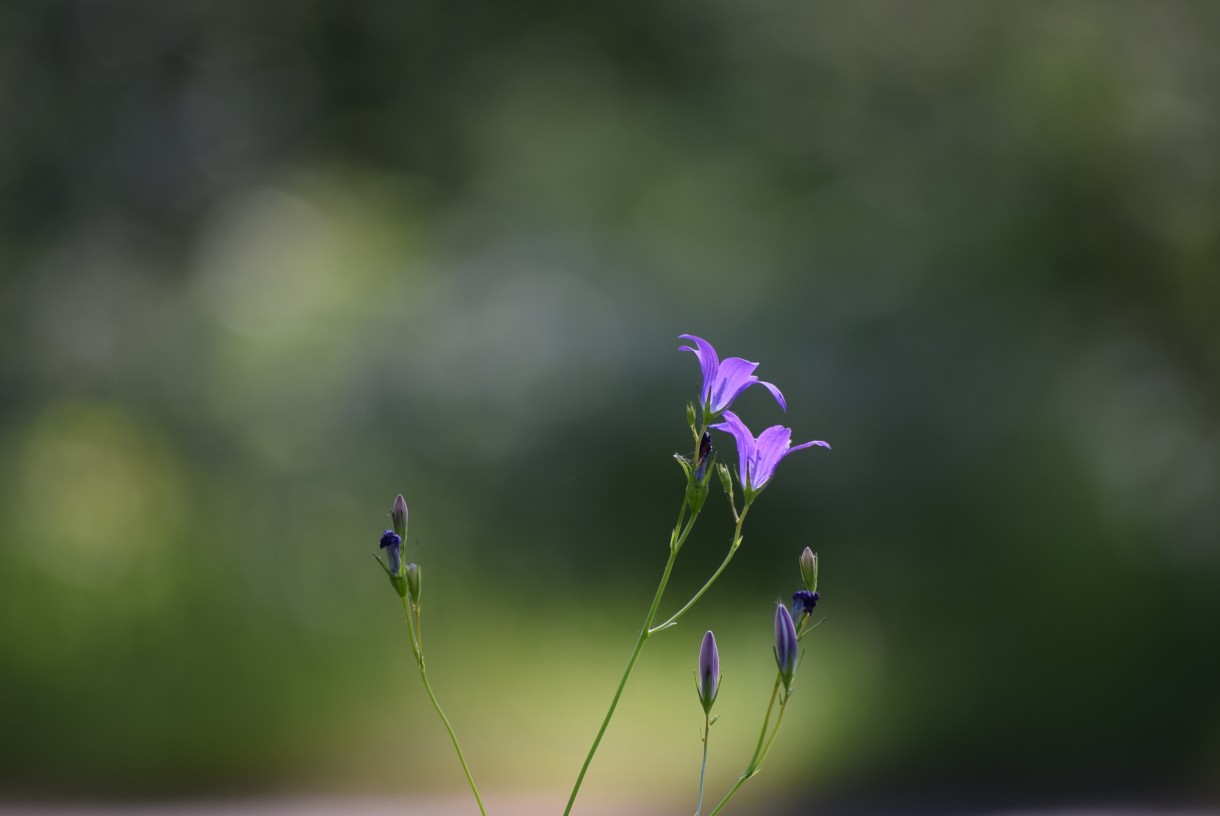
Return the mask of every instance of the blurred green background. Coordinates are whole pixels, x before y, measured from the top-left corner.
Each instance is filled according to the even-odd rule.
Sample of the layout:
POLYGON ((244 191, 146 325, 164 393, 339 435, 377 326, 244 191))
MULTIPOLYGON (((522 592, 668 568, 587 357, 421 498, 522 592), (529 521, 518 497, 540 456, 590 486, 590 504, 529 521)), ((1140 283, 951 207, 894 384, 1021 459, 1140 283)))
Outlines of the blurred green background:
MULTIPOLYGON (((770 688, 772 602, 796 588, 799 549, 821 552, 824 613, 775 753, 739 807, 981 807, 1079 802, 1220 803, 1220 9, 1212 2, 556 2, 163 3, 75 0, 0 7, 0 797, 103 799, 247 794, 461 792, 462 779, 415 676, 396 599, 370 558, 395 492, 406 493, 423 571, 430 672, 486 792, 566 791, 594 732, 656 583, 683 480, 669 456, 688 447, 682 408, 699 385, 695 358, 675 351, 684 331, 751 360, 789 396, 786 417, 758 389, 737 405, 754 429, 780 421, 835 448, 794 455, 757 505, 729 574, 676 629, 651 642, 585 787, 592 796, 633 787, 688 808, 697 779, 700 713, 690 682, 702 631, 716 629, 725 676, 708 775, 721 792, 743 767, 770 688)), ((732 524, 718 490, 680 562, 668 605, 672 611, 721 558, 732 524)))

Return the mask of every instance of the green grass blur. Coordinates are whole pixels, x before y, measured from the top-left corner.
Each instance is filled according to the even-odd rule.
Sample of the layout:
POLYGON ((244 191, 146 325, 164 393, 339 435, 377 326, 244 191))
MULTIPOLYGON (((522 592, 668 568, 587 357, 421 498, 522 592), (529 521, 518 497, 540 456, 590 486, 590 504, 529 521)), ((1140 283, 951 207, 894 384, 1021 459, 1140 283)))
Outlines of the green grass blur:
MULTIPOLYGON (((812 638, 794 703, 765 774, 745 788, 742 808, 799 801, 1018 804, 1220 801, 1220 109, 1220 17, 1210 2, 609 4, 303 3, 240 6, 73 2, 0 8, 0 511, 0 796, 101 799, 290 792, 459 791, 463 781, 415 676, 396 599, 370 558, 396 492, 407 495, 424 585, 429 670, 485 791, 566 791, 592 738, 657 581, 683 480, 670 455, 689 446, 682 410, 699 384, 695 359, 676 350, 683 331, 754 361, 789 397, 786 417, 758 390, 738 410, 755 429, 778 421, 835 446, 788 459, 748 520, 745 546, 725 578, 677 628, 650 642, 586 786, 592 793, 636 788, 686 808, 697 784, 700 715, 690 679, 703 630, 716 629, 725 678, 713 737, 709 796, 726 787, 746 762, 771 683, 771 605, 797 587, 797 554, 807 545, 821 553, 825 624, 812 638)), ((732 525, 717 489, 674 577, 671 612, 720 560, 732 525)))

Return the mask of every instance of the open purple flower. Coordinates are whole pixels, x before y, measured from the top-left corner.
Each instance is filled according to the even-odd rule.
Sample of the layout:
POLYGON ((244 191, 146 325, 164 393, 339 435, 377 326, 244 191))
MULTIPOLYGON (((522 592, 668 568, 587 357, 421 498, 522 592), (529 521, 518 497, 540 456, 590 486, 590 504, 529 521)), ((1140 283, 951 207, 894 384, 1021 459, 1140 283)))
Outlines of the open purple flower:
POLYGON ((722 422, 715 424, 712 428, 732 434, 736 438, 739 460, 739 480, 748 497, 761 491, 772 477, 780 461, 790 453, 815 445, 829 449, 830 445, 824 441, 816 440, 791 447, 791 429, 778 425, 767 428, 756 439, 735 413, 726 410, 722 422))
POLYGON ((735 356, 721 360, 711 344, 699 337, 683 334, 678 339, 690 340, 695 347, 681 346, 679 350, 691 351, 699 360, 702 370, 703 380, 700 394, 706 417, 714 417, 727 409, 738 396, 751 385, 760 384, 770 391, 782 409, 786 411, 786 401, 776 385, 759 380, 753 373, 759 364, 735 356))

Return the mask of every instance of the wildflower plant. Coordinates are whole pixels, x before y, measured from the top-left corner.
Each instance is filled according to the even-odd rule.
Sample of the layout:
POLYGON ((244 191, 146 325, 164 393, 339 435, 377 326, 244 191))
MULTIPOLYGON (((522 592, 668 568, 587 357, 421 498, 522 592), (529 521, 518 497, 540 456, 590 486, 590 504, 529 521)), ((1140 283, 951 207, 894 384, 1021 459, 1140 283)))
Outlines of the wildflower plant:
MULTIPOLYGON (((585 778, 647 641, 675 627, 724 573, 744 540, 743 528, 748 514, 786 456, 809 447, 830 448, 826 442, 815 440, 792 446, 790 428, 774 424, 755 436, 737 414, 729 410, 738 396, 755 384, 765 388, 785 412, 788 404, 779 388, 753 374, 759 364, 735 356, 721 360, 710 342, 692 335, 679 336, 690 344, 679 348, 696 355, 703 375, 697 400, 687 403, 686 416, 693 443, 691 456, 674 455, 687 480, 668 542, 668 557, 634 645, 597 732, 577 774, 563 814, 570 815, 585 778), (667 618, 660 619, 665 593, 678 558, 708 500, 714 473, 728 501, 734 526, 722 561, 700 587, 667 618), (731 469, 715 461, 717 453, 710 431, 719 431, 734 438, 737 453, 736 490, 731 469)), ((811 620, 817 601, 818 558, 807 546, 797 558, 801 585, 792 597, 791 611, 783 602, 775 606, 773 653, 777 671, 757 743, 744 771, 709 814, 719 814, 747 780, 756 775, 776 738, 787 707, 795 691, 795 677, 801 661, 800 641, 816 626, 811 620)), ((433 690, 426 671, 421 624, 421 568, 405 560, 408 507, 400 494, 391 505, 391 527, 379 539, 386 561, 375 555, 401 602, 411 649, 426 693, 449 736, 481 815, 487 813, 458 739, 433 690)), ((714 634, 708 630, 700 643, 695 675, 696 692, 704 717, 696 816, 702 814, 710 730, 717 718, 711 714, 721 686, 720 657, 714 634)))

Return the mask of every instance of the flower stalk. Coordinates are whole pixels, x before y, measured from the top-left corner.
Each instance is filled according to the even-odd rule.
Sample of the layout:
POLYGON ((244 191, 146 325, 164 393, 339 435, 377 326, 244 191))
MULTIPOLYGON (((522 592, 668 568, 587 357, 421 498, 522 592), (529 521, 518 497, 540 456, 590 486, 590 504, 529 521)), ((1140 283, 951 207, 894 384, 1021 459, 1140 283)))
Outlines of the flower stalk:
MULTIPOLYGON (((745 769, 733 785, 708 816, 718 815, 745 783, 759 772, 778 734, 788 704, 794 691, 792 687, 792 675, 785 676, 784 666, 782 663, 778 668, 758 739, 753 753, 745 769), (776 713, 777 700, 780 705, 776 713), (773 714, 776 720, 772 724, 773 714)), ((802 616, 799 629, 793 633, 795 637, 791 645, 794 650, 799 641, 816 625, 806 627, 808 617, 802 616)), ((799 666, 799 656, 795 656, 792 668, 793 675, 799 666)), ((787 633, 782 633, 776 636, 778 642, 782 638, 787 639, 787 633)), ((777 607, 786 615, 787 611, 784 606, 777 607)), ((777 656, 781 650, 777 642, 777 656)), ((781 614, 777 610, 777 621, 781 614)))
POLYGON ((482 816, 488 816, 485 807, 457 736, 448 718, 442 708, 428 679, 422 647, 422 630, 420 624, 420 604, 405 597, 401 598, 406 622, 410 636, 411 647, 426 694, 442 722, 450 738, 465 776, 482 816))

